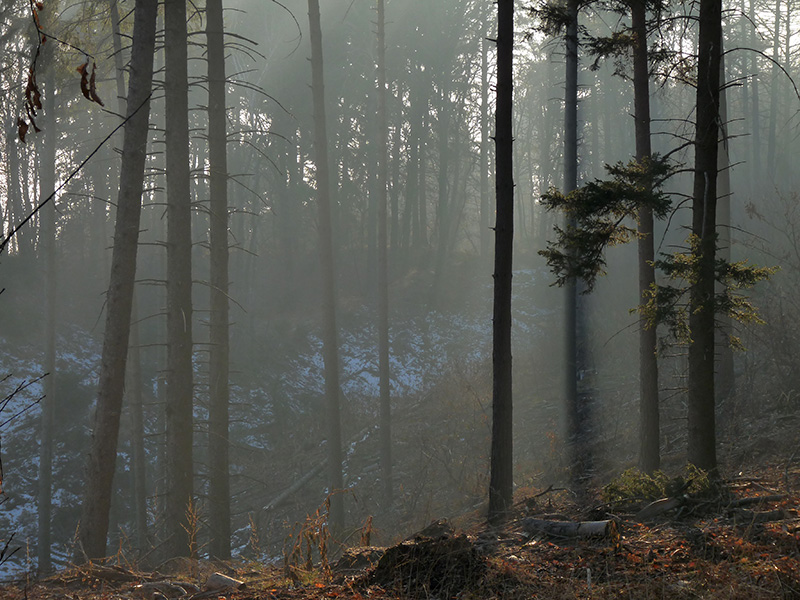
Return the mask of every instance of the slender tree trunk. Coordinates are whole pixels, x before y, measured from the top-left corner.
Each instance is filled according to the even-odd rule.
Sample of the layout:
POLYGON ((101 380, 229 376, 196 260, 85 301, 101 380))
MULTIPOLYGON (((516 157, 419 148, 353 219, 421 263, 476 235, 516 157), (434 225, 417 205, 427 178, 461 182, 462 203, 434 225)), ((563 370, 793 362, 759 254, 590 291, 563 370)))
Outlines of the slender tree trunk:
POLYGON ((144 419, 140 346, 138 319, 138 305, 136 301, 136 293, 134 288, 129 350, 126 376, 127 382, 124 397, 130 412, 131 424, 132 470, 133 468, 136 547, 140 553, 144 553, 148 548, 147 509, 146 458, 144 442, 144 419))
MULTIPOLYGON (((730 225, 731 203, 731 167, 729 151, 728 120, 724 51, 724 44, 721 40, 720 47, 721 56, 720 63, 720 132, 718 155, 718 174, 717 227, 719 257, 730 263, 731 257, 731 229, 730 225)), ((732 321, 726 313, 717 315, 718 326, 716 332, 717 362, 715 390, 718 401, 724 401, 732 395, 735 389, 734 358, 729 336, 732 330, 732 321)), ((717 291, 724 292, 724 284, 717 283, 717 291)))
MULTIPOLYGON (((45 382, 45 397, 41 404, 38 493, 38 542, 37 547, 39 574, 51 572, 52 473, 54 424, 54 415, 57 390, 56 359, 56 317, 57 281, 56 220, 55 197, 41 211, 41 236, 45 267, 45 287, 44 368, 47 375, 45 382)), ((53 59, 54 55, 49 50, 46 54, 47 72, 44 94, 44 111, 46 118, 44 143, 38 150, 40 179, 39 183, 40 203, 55 191, 56 177, 55 167, 57 138, 56 96, 53 59)))
POLYGON ((426 92, 423 96, 420 108, 422 115, 422 126, 420 131, 419 144, 419 224, 417 228, 419 235, 417 248, 422 249, 427 248, 429 243, 428 231, 427 172, 428 164, 427 160, 428 128, 430 124, 429 101, 427 91, 430 87, 426 87, 426 92))
POLYGON ((380 457, 383 486, 384 503, 388 507, 393 502, 392 468, 391 413, 389 350, 390 342, 389 336, 388 253, 387 226, 387 178, 388 171, 386 94, 385 35, 385 0, 377 0, 377 43, 378 47, 377 76, 378 105, 377 144, 379 200, 378 220, 378 336, 380 407, 380 457))
POLYGON ((714 316, 717 180, 719 127, 721 11, 721 0, 700 0, 695 156, 695 164, 692 217, 692 233, 695 238, 692 250, 697 267, 696 281, 690 290, 689 322, 691 341, 689 348, 688 401, 688 461, 698 467, 715 473, 717 465, 716 457, 714 372, 715 361, 714 350, 714 316))
POLYGON ((449 81, 444 81, 445 77, 443 74, 439 88, 440 102, 438 110, 438 136, 439 150, 438 193, 436 213, 437 241, 435 265, 434 265, 433 300, 434 306, 441 298, 441 294, 449 242, 450 214, 448 205, 449 195, 449 176, 450 154, 449 146, 450 130, 450 114, 449 81))
POLYGON ((339 492, 343 487, 342 460, 342 441, 339 398, 340 389, 339 378, 339 363, 336 316, 335 263, 332 235, 330 197, 331 183, 329 166, 324 87, 324 74, 319 4, 319 0, 308 0, 311 48, 312 88, 314 111, 314 138, 317 186, 319 245, 322 275, 323 315, 323 352, 327 409, 329 490, 333 495, 330 499, 330 522, 334 531, 342 531, 344 524, 344 508, 342 496, 339 492))
POLYGON ((189 152, 187 49, 187 23, 186 4, 181 0, 170 0, 165 3, 165 87, 167 211, 167 394, 166 417, 166 492, 165 515, 167 541, 164 547, 168 556, 187 556, 191 554, 188 510, 193 510, 193 465, 192 456, 193 432, 192 306, 190 157, 189 152))
POLYGON ((490 204, 489 191, 489 161, 488 157, 489 145, 489 129, 488 100, 489 92, 488 69, 488 52, 489 40, 484 38, 481 43, 481 107, 480 112, 481 134, 481 141, 479 159, 480 187, 480 217, 479 226, 480 256, 484 259, 488 259, 489 255, 490 234, 489 221, 490 204))
POLYGON ((206 0, 209 100, 208 108, 210 191, 210 307, 210 394, 209 417, 209 492, 211 541, 209 549, 212 556, 224 560, 231 557, 229 457, 229 383, 228 216, 225 84, 226 80, 223 13, 222 0, 206 0))
MULTIPOLYGON (((146 551, 148 543, 147 494, 147 473, 144 438, 144 413, 142 393, 141 355, 140 348, 138 316, 138 305, 136 299, 136 291, 134 286, 131 312, 130 341, 126 367, 126 381, 123 399, 129 406, 131 424, 130 433, 132 452, 132 464, 134 487, 135 538, 137 550, 142 554, 146 551)), ((126 107, 124 73, 124 66, 117 0, 110 0, 110 13, 112 26, 118 110, 120 114, 125 114, 126 107)))
MULTIPOLYGON (((751 117, 752 137, 750 145, 752 152, 751 160, 753 172, 755 176, 755 180, 753 183, 753 189, 758 190, 763 189, 762 183, 763 179, 761 163, 762 146, 761 141, 761 130, 760 107, 759 76, 758 55, 754 53, 751 54, 750 66, 752 77, 752 113, 751 117)), ((755 23, 755 4, 756 0, 750 0, 748 18, 750 23, 755 23)), ((758 39, 756 28, 751 26, 750 45, 755 48, 757 47, 758 39)))
POLYGON ((770 103, 769 124, 767 148, 767 172, 774 183, 776 171, 775 165, 776 157, 777 133, 778 109, 778 99, 781 87, 779 83, 781 75, 781 72, 778 66, 780 59, 779 53, 780 47, 781 13, 781 0, 776 0, 775 6, 774 27, 772 57, 773 61, 772 70, 772 78, 770 88, 770 103))
MULTIPOLYGON (((578 96, 578 0, 567 0, 567 12, 569 20, 565 37, 566 57, 564 151, 564 193, 567 194, 577 188, 577 159, 578 128, 577 120, 578 96)), ((577 284, 575 278, 569 278, 565 286, 565 371, 565 391, 567 434, 568 444, 577 445, 580 430, 577 382, 577 313, 578 309, 577 284)))
MULTIPOLYGON (((656 328, 649 325, 644 317, 639 318, 640 400, 640 466, 645 473, 652 473, 660 467, 660 438, 658 373, 656 328)), ((648 48, 647 41, 646 7, 645 0, 631 0, 632 29, 635 37, 634 56, 634 95, 636 157, 640 164, 651 157, 651 131, 648 48)), ((654 222, 652 210, 643 206, 639 211, 638 265, 640 302, 644 305, 651 287, 655 283, 654 256, 654 222)))
POLYGON ((514 214, 513 151, 512 119, 513 107, 513 72, 514 0, 498 0, 496 130, 495 134, 496 154, 496 202, 493 331, 493 390, 491 464, 488 518, 494 523, 504 520, 513 503, 513 413, 512 390, 511 318, 514 214))
POLYGON ((155 42, 155 26, 158 3, 154 0, 136 0, 126 115, 129 119, 125 125, 110 282, 106 300, 106 322, 91 450, 89 456, 79 540, 82 551, 89 560, 105 556, 111 494, 116 456, 130 328, 145 160, 147 151, 148 128, 155 42))

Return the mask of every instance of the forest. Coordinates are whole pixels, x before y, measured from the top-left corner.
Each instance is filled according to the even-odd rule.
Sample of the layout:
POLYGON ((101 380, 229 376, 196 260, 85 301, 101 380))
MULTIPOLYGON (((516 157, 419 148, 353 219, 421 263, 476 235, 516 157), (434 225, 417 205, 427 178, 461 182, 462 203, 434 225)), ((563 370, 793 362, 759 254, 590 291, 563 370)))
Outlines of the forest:
POLYGON ((11 598, 385 598, 800 598, 800 396, 795 377, 800 361, 800 107, 797 3, 793 0, 224 0, 3 0, 0 4, 0 109, 5 127, 0 142, 0 596, 11 598))

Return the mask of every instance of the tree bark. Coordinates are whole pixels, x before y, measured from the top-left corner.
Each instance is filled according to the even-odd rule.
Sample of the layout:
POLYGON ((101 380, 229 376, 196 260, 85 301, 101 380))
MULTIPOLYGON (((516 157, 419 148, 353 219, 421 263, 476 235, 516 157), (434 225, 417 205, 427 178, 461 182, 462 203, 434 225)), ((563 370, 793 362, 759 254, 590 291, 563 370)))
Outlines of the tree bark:
POLYGON ((339 376, 339 360, 336 317, 335 267, 330 199, 331 183, 329 164, 324 88, 324 72, 320 18, 319 0, 308 0, 311 49, 312 89, 314 112, 314 137, 317 189, 319 246, 322 274, 323 352, 327 413, 328 444, 329 493, 333 494, 330 499, 330 520, 333 531, 342 531, 344 524, 344 508, 342 496, 339 492, 343 487, 341 426, 339 396, 340 391, 339 376))
POLYGON ((513 404, 512 391, 511 316, 514 216, 513 149, 512 119, 513 115, 513 72, 514 0, 498 0, 497 72, 495 145, 496 149, 496 201, 492 360, 493 370, 493 386, 491 464, 488 519, 492 524, 504 520, 513 504, 513 404))
MULTIPOLYGON (((564 148, 564 193, 568 194, 577 188, 577 164, 578 125, 577 120, 578 98, 578 0, 567 0, 567 13, 569 20, 565 36, 566 56, 564 148)), ((576 279, 572 277, 567 280, 565 287, 565 376, 566 426, 567 442, 573 449, 573 454, 577 454, 576 449, 580 433, 579 404, 577 382, 577 320, 578 304, 576 279)))
POLYGON ((106 321, 92 443, 87 466, 87 476, 79 536, 80 545, 87 559, 105 557, 111 493, 116 456, 130 328, 145 160, 146 156, 155 41, 155 26, 158 3, 154 0, 136 0, 133 39, 125 127, 110 280, 106 301, 106 321))
POLYGON ((697 268, 696 281, 690 290, 689 321, 691 341, 689 348, 688 399, 688 461, 698 467, 716 473, 715 400, 714 386, 715 346, 715 327, 714 318, 717 182, 719 127, 721 12, 721 0, 701 0, 700 5, 694 183, 692 213, 692 232, 695 241, 691 251, 697 268))
POLYGON ((226 123, 225 88, 226 83, 223 12, 222 0, 206 0, 209 102, 208 108, 210 191, 210 308, 210 383, 209 428, 209 520, 211 535, 209 550, 212 556, 224 560, 229 559, 231 555, 229 456, 229 385, 228 218, 226 123))
MULTIPOLYGON (((649 326, 643 315, 639 320, 640 401, 640 466, 645 473, 652 473, 660 467, 660 438, 658 373, 657 352, 657 334, 655 326, 649 326)), ((641 163, 651 157, 651 130, 649 78, 649 64, 647 40, 646 5, 644 0, 632 0, 630 5, 634 39, 634 95, 636 160, 641 163)), ((651 287, 655 283, 654 254, 654 222, 652 210, 646 206, 639 209, 638 265, 640 302, 644 305, 651 287)))
POLYGON ((193 509, 193 468, 192 455, 193 433, 192 304, 191 239, 191 204, 188 119, 187 26, 186 4, 181 0, 170 0, 165 3, 165 83, 167 218, 167 393, 166 416, 166 470, 167 484, 165 505, 166 541, 164 548, 168 557, 190 555, 190 521, 186 512, 193 509))

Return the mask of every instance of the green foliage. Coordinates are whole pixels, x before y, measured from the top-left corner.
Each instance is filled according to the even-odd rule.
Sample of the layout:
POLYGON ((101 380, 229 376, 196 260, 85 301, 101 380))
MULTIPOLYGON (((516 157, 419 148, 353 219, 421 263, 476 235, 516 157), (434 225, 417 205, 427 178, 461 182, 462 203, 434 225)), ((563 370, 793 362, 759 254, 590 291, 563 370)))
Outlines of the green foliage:
POLYGON ((603 501, 612 505, 620 505, 643 500, 654 500, 665 496, 667 486, 671 479, 662 471, 656 471, 651 475, 643 472, 636 468, 630 468, 622 473, 603 488, 602 495, 603 501))
POLYGON ((565 213, 568 223, 565 228, 556 227, 557 239, 540 252, 557 278, 555 283, 560 286, 573 276, 586 282, 586 294, 593 289, 597 276, 605 274, 604 252, 607 247, 628 242, 639 234, 630 222, 636 219, 640 208, 651 208, 657 218, 664 218, 670 207, 670 199, 661 190, 662 184, 673 171, 671 164, 665 159, 655 155, 640 162, 632 161, 626 165, 619 163, 605 167, 612 179, 606 181, 596 180, 565 195, 554 188, 541 198, 547 210, 559 210, 565 213))
POLYGON ((666 497, 672 497, 682 494, 688 494, 695 497, 708 495, 715 492, 715 487, 707 472, 689 463, 684 469, 682 473, 675 477, 670 477, 662 471, 656 471, 652 474, 645 473, 636 468, 631 468, 623 472, 604 487, 602 493, 602 501, 615 506, 622 506, 643 501, 651 501, 666 497))
MULTIPOLYGON (((688 297, 690 289, 698 280, 700 257, 699 247, 700 239, 693 234, 688 240, 689 251, 662 255, 662 259, 655 261, 655 265, 673 284, 652 286, 648 293, 648 299, 640 309, 650 326, 665 324, 672 339, 687 344, 691 342, 688 321, 688 297)), ((743 324, 763 324, 756 308, 742 291, 753 288, 758 282, 768 279, 776 272, 777 268, 750 265, 747 261, 728 262, 718 256, 715 261, 715 279, 719 285, 713 300, 715 313, 727 315, 730 319, 743 324)), ((742 344, 738 337, 729 334, 729 342, 732 347, 742 350, 742 344)))

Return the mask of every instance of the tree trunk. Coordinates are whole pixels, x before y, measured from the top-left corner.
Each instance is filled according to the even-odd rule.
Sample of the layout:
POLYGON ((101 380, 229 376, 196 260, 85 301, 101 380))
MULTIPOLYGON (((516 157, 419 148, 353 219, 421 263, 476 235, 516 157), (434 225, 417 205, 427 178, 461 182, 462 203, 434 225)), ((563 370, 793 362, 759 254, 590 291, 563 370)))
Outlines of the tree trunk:
POLYGON ((488 157, 489 147, 489 129, 488 100, 489 92, 488 69, 488 47, 490 42, 484 38, 481 43, 481 107, 480 112, 481 134, 481 141, 479 159, 480 187, 480 214, 479 227, 480 257, 485 260, 489 258, 490 231, 489 224, 490 220, 489 213, 490 209, 489 188, 489 161, 488 157))
MULTIPOLYGON (((56 395, 56 321, 57 273, 56 199, 54 197, 41 212, 41 245, 44 255, 45 273, 44 366, 45 374, 45 396, 41 404, 38 493, 38 542, 37 546, 38 572, 42 574, 51 572, 52 473, 54 422, 56 395)), ((39 202, 49 197, 55 191, 56 177, 55 168, 57 139, 56 96, 53 59, 53 53, 49 50, 44 57, 47 70, 44 93, 45 138, 38 150, 40 180, 39 185, 39 202)))
MULTIPOLYGON (((564 152, 564 193, 568 194, 577 188, 577 155, 578 133, 577 127, 578 89, 578 0, 567 0, 567 12, 569 20, 565 37, 566 53, 564 152)), ((570 277, 565 286, 565 372, 566 430, 568 443, 576 448, 580 431, 577 380, 577 314, 578 310, 577 283, 574 277, 570 277)))
MULTIPOLYGON (((763 179, 761 163, 762 146, 761 142, 759 77, 758 54, 752 53, 750 59, 750 71, 752 75, 752 113, 751 117, 752 137, 750 145, 752 152, 751 159, 752 167, 755 178, 753 185, 753 190, 759 190, 763 189, 762 183, 763 179)), ((755 23, 755 4, 756 0, 750 0, 748 17, 749 23, 755 23)), ((750 46, 757 49, 758 37, 755 27, 751 27, 750 46)))
POLYGON ((87 466, 87 475, 79 539, 81 549, 88 559, 105 557, 112 483, 116 456, 130 328, 144 171, 147 147, 150 100, 155 42, 155 26, 158 3, 154 0, 136 0, 126 115, 128 119, 125 127, 110 280, 106 301, 106 321, 92 443, 87 466))
POLYGON ((448 254, 450 215, 448 203, 449 198, 448 183, 450 156, 449 144, 450 132, 450 109, 449 88, 450 82, 445 80, 447 76, 443 74, 439 86, 439 106, 437 112, 438 126, 437 130, 438 140, 439 160, 437 181, 438 194, 436 212, 436 220, 437 242, 434 273, 432 301, 434 306, 441 298, 446 259, 448 254))
POLYGON ((701 0, 700 7, 695 152, 695 165, 692 212, 693 255, 697 266, 696 280, 690 291, 689 322, 691 341, 689 348, 688 399, 688 461, 698 467, 712 472, 716 471, 714 367, 715 326, 714 316, 717 180, 719 126, 721 11, 721 0, 701 0))
POLYGON ((206 0, 208 61, 208 110, 210 190, 210 334, 209 475, 209 521, 211 536, 209 550, 212 556, 224 560, 231 557, 229 457, 229 387, 228 218, 226 123, 225 88, 226 84, 223 12, 222 0, 206 0))
POLYGON ((496 101, 496 200, 493 329, 493 389, 491 463, 488 515, 490 522, 497 523, 505 518, 513 503, 513 412, 512 389, 511 320, 514 212, 513 151, 512 119, 513 115, 513 74, 514 0, 498 0, 497 72, 496 101))
MULTIPOLYGON (((649 325, 643 315, 639 320, 640 403, 640 466, 645 473, 652 473, 660 467, 660 446, 659 399, 656 327, 649 325)), ((651 157, 651 145, 649 72, 649 64, 647 40, 646 5, 644 0, 631 0, 632 29, 635 37, 634 56, 634 92, 636 159, 640 164, 651 157)), ((639 211, 638 265, 640 302, 644 305, 651 287, 655 282, 654 255, 654 222, 652 210, 643 206, 639 211)))
POLYGON ((336 317, 335 265, 332 232, 330 197, 331 184, 329 166, 324 89, 324 76, 319 4, 319 0, 308 0, 311 49, 312 89, 314 112, 314 138, 317 186, 319 248, 322 271, 323 323, 323 352, 327 411, 328 445, 329 493, 333 494, 330 499, 330 519, 332 530, 342 532, 344 525, 344 505, 340 491, 343 487, 341 430, 339 396, 339 364, 336 317))
POLYGON ((773 61, 771 72, 772 76, 770 88, 770 105, 767 156, 767 161, 766 170, 771 179, 771 183, 774 184, 776 171, 775 167, 777 138, 778 104, 778 98, 781 87, 779 83, 781 75, 780 69, 778 65, 780 60, 779 52, 780 46, 781 12, 781 0, 776 0, 775 6, 774 25, 772 57, 773 61))
POLYGON ((187 49, 187 23, 186 4, 181 0, 172 0, 165 3, 165 83, 167 218, 167 394, 166 417, 166 484, 165 519, 167 540, 164 547, 168 557, 191 555, 188 511, 193 510, 193 468, 192 455, 193 433, 192 308, 190 160, 189 155, 187 49))
POLYGON ((385 0, 377 0, 377 36, 378 54, 377 69, 378 107, 377 142, 379 201, 378 220, 378 310, 380 414, 380 456, 384 501, 386 507, 391 505, 393 498, 392 471, 391 413, 389 350, 390 342, 389 336, 388 259, 387 220, 387 176, 388 172, 386 96, 385 33, 385 0))
MULTIPOLYGON (((720 113, 721 132, 718 151, 718 173, 717 228, 719 257, 729 263, 731 258, 731 229, 730 225, 731 205, 731 182, 728 127, 727 94, 725 87, 726 78, 725 73, 724 44, 721 40, 720 45, 720 113)), ((731 317, 725 313, 716 316, 718 323, 716 333, 717 361, 715 391, 718 401, 724 401, 732 395, 735 389, 734 357, 730 341, 732 326, 731 317)), ((724 292, 724 284, 717 283, 717 292, 724 292)))

